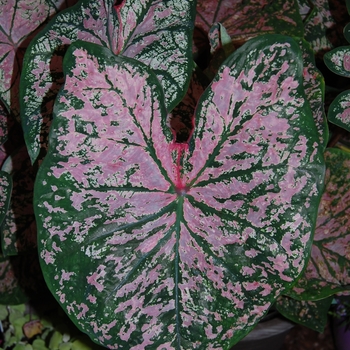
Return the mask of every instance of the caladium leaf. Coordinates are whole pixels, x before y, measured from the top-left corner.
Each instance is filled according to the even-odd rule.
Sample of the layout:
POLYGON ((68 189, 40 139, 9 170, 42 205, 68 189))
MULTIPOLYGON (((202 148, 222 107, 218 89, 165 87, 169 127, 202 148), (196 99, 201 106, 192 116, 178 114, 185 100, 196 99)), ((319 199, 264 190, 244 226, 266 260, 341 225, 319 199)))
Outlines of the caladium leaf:
POLYGON ((25 146, 22 146, 21 148, 8 157, 3 165, 2 170, 7 173, 11 177, 13 185, 12 193, 9 207, 6 214, 1 230, 2 253, 6 256, 10 255, 14 255, 32 250, 36 250, 37 245, 36 228, 33 205, 33 197, 34 179, 36 174, 36 170, 32 165, 25 146))
POLYGON ((324 55, 324 61, 327 67, 333 72, 339 75, 346 77, 350 77, 350 46, 343 46, 334 49, 324 55))
POLYGON ((125 0, 116 2, 112 0, 81 0, 77 5, 59 14, 50 23, 31 44, 26 53, 21 84, 21 93, 23 126, 29 154, 33 162, 37 159, 41 148, 46 153, 48 132, 51 121, 53 104, 59 89, 63 82, 62 65, 62 59, 68 45, 75 40, 82 40, 95 43, 109 48, 115 53, 135 58, 145 63, 154 69, 166 93, 166 104, 169 111, 181 100, 187 88, 192 70, 191 43, 195 11, 194 0, 146 1, 125 0))
POLYGON ((166 110, 162 90, 155 76, 146 66, 124 57, 115 57, 109 50, 87 43, 76 43, 70 46, 64 60, 66 79, 56 103, 48 154, 39 170, 36 180, 34 201, 38 228, 38 239, 43 272, 50 289, 76 324, 100 344, 117 349, 158 348, 189 349, 228 348, 244 336, 266 312, 277 296, 299 276, 308 257, 323 177, 322 151, 310 108, 303 92, 303 76, 302 55, 296 42, 287 37, 275 35, 252 40, 235 52, 221 69, 215 80, 202 96, 196 112, 196 126, 190 145, 175 143, 166 122, 166 110))
POLYGON ((304 71, 303 75, 304 79, 304 89, 312 110, 314 116, 314 120, 317 128, 319 132, 320 142, 326 148, 328 142, 329 136, 328 126, 327 121, 326 115, 324 110, 325 88, 325 84, 324 79, 322 74, 316 67, 316 65, 313 51, 309 43, 302 39, 298 42, 303 53, 304 71))
POLYGON ((20 73, 24 52, 33 36, 38 32, 45 21, 59 10, 69 5, 73 1, 55 0, 36 0, 32 1, 20 0, 3 0, 0 4, 0 92, 0 96, 3 100, 7 108, 7 110, 17 117, 19 116, 19 102, 18 98, 20 73))
POLYGON ((329 107, 327 116, 329 121, 334 124, 340 126, 350 132, 350 90, 347 90, 340 93, 332 102, 329 107))
POLYGON ((293 289, 289 291, 289 295, 296 299, 313 300, 321 299, 345 290, 350 290, 350 254, 349 250, 350 244, 350 227, 349 223, 350 213, 350 153, 337 149, 328 149, 325 153, 326 166, 325 191, 321 200, 310 261, 307 266, 306 270, 293 289))
POLYGON ((279 33, 303 37, 303 27, 302 20, 300 15, 297 1, 291 0, 284 1, 280 0, 276 1, 256 0, 243 1, 239 0, 223 0, 219 1, 213 0, 197 0, 197 7, 196 27, 207 33, 215 22, 219 22, 224 26, 234 42, 240 42, 265 33, 279 33))
POLYGON ((348 17, 344 2, 339 0, 309 0, 313 8, 310 14, 305 21, 304 27, 305 31, 304 37, 311 45, 316 54, 322 54, 326 51, 328 51, 333 48, 344 44, 342 32, 345 25, 348 21, 348 17))
POLYGON ((333 298, 331 297, 315 301, 310 301, 296 300, 286 296, 280 296, 275 305, 277 310, 285 317, 297 323, 314 330, 322 333, 327 324, 328 320, 328 314, 333 298))

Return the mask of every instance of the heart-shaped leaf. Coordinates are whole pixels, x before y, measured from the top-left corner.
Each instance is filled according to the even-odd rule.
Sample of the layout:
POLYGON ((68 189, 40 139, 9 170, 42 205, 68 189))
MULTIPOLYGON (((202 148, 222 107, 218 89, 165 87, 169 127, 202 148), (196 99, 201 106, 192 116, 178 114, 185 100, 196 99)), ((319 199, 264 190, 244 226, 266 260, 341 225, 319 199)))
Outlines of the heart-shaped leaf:
POLYGON ((24 52, 33 36, 39 31, 43 23, 51 16, 67 5, 67 1, 70 5, 73 1, 55 0, 36 0, 32 1, 20 0, 3 0, 0 4, 0 92, 0 96, 3 100, 7 108, 7 110, 17 117, 19 117, 19 102, 18 98, 20 73, 24 52))
POLYGON ((59 14, 31 43, 26 53, 24 64, 23 75, 21 82, 22 122, 29 154, 33 162, 37 159, 41 148, 46 153, 48 132, 51 122, 53 104, 59 89, 63 82, 62 65, 62 59, 68 45, 75 40, 82 40, 95 43, 111 49, 114 53, 135 58, 149 65, 156 73, 165 91, 166 103, 169 112, 181 100, 187 88, 192 69, 191 50, 190 44, 192 36, 195 9, 194 0, 160 1, 148 0, 144 1, 126 0, 120 1, 114 6, 115 0, 81 0, 77 5, 59 14))
POLYGON ((328 149, 325 153, 326 166, 327 166, 325 182, 326 186, 321 200, 310 261, 304 273, 292 290, 288 294, 297 299, 314 300, 324 298, 345 290, 350 290, 350 253, 349 249, 350 245, 349 223, 350 213, 350 153, 337 149, 328 149))
POLYGON ((234 53, 202 96, 196 114, 196 126, 190 145, 175 143, 167 124, 163 93, 156 77, 147 67, 133 60, 115 56, 108 50, 92 44, 79 42, 71 45, 64 59, 66 81, 56 103, 48 154, 39 170, 35 186, 35 207, 43 272, 50 289, 76 324, 101 345, 119 349, 156 348, 191 349, 228 348, 244 336, 266 312, 277 296, 299 276, 308 257, 323 177, 322 149, 311 111, 304 94, 302 56, 297 43, 287 37, 272 35, 252 40, 234 53))

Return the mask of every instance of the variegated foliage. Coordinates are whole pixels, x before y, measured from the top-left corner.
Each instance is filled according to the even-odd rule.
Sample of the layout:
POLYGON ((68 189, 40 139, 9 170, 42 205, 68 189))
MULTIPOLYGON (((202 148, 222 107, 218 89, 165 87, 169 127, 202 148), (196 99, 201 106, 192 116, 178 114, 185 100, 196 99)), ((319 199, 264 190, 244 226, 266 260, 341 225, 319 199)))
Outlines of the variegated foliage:
POLYGON ((277 301, 275 305, 277 310, 284 316, 296 323, 319 332, 323 333, 325 328, 329 321, 329 311, 333 298, 334 297, 330 297, 319 300, 297 300, 287 296, 280 296, 277 301))
POLYGON ((350 153, 337 149, 328 149, 325 153, 326 164, 327 168, 325 182, 326 187, 320 203, 316 229, 312 249, 311 258, 303 275, 293 289, 289 291, 289 295, 296 299, 305 300, 318 300, 342 292, 349 290, 350 282, 350 226, 349 222, 350 212, 350 153))
POLYGON ((297 43, 288 37, 273 35, 253 39, 236 51, 222 66, 213 82, 202 95, 196 110, 195 128, 189 143, 176 143, 167 124, 167 110, 162 88, 156 76, 147 66, 122 56, 114 56, 108 49, 92 44, 80 42, 71 45, 64 59, 65 84, 58 96, 55 107, 48 154, 39 170, 35 186, 35 206, 43 273, 50 289, 74 322, 97 342, 113 349, 228 349, 251 330, 275 300, 301 273, 309 253, 323 178, 323 149, 304 90, 302 54, 297 43))
POLYGON ((41 150, 46 153, 48 133, 51 122, 53 104, 59 89, 63 82, 62 63, 63 56, 71 42, 79 40, 95 43, 108 48, 115 54, 119 54, 139 60, 151 67, 157 75, 164 89, 167 109, 171 111, 180 101, 185 94, 192 71, 191 48, 191 43, 195 10, 194 5, 194 0, 178 0, 160 1, 148 0, 144 1, 126 0, 116 2, 112 0, 80 0, 77 5, 59 14, 45 28, 31 43, 26 53, 21 88, 21 100, 22 122, 29 154, 34 163, 41 150))
POLYGON ((320 55, 321 58, 324 53, 337 46, 344 45, 344 39, 342 34, 345 24, 350 20, 346 10, 345 1, 339 0, 312 0, 308 3, 311 5, 311 11, 304 22, 305 34, 305 38, 311 45, 315 53, 320 55))
POLYGON ((19 119, 19 99, 18 101, 20 73, 22 69, 22 61, 25 50, 32 39, 44 25, 47 20, 60 10, 72 4, 74 1, 60 0, 36 0, 32 1, 20 0, 2 0, 0 3, 0 100, 2 100, 10 113, 19 119))
POLYGON ((299 45, 303 54, 303 61, 304 69, 303 73, 304 81, 304 89, 312 110, 315 122, 320 139, 320 143, 326 148, 329 140, 329 133, 327 120, 324 108, 325 102, 325 82, 322 73, 317 69, 315 61, 314 53, 309 43, 302 39, 299 39, 299 45))
MULTIPOLYGON (((328 117, 329 121, 349 131, 350 131, 350 90, 345 90, 338 95, 332 102, 329 107, 328 113, 328 117)), ((350 46, 343 46, 332 50, 324 55, 324 61, 328 68, 334 73, 344 77, 350 78, 350 46)))

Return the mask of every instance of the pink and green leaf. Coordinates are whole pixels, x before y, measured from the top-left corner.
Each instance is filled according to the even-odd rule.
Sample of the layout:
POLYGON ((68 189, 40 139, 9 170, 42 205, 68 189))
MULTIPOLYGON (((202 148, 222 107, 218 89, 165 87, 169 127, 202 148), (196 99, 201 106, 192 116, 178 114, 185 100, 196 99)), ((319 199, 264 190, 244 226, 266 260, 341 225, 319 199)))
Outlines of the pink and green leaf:
POLYGON ((53 104, 59 89, 63 83, 62 58, 67 48, 73 41, 80 40, 95 43, 108 48, 115 54, 119 54, 139 60, 150 66, 156 73, 165 91, 166 105, 169 111, 181 100, 187 88, 192 69, 191 50, 191 42, 194 18, 194 0, 162 1, 122 0, 115 5, 113 0, 81 0, 77 5, 59 14, 41 33, 30 45, 25 56, 23 76, 21 83, 21 93, 23 121, 23 125, 28 151, 33 162, 41 151, 46 152, 48 133, 51 122, 53 104))
POLYGON ((311 5, 309 1, 307 0, 298 0, 298 4, 299 10, 300 15, 303 21, 307 18, 311 11, 311 5))
POLYGON ((331 297, 319 300, 313 301, 305 300, 298 300, 285 296, 280 296, 275 305, 277 309, 283 316, 296 323, 304 326, 313 330, 323 333, 328 321, 328 314, 333 298, 331 297))
POLYGON ((304 37, 311 45, 316 54, 322 54, 326 51, 328 51, 333 48, 344 44, 343 35, 343 30, 344 26, 348 21, 348 17, 344 1, 338 0, 311 0, 310 3, 313 8, 310 14, 306 19, 304 25, 305 33, 304 37))
POLYGON ((324 61, 327 67, 333 72, 339 75, 346 77, 350 77, 350 46, 341 46, 343 47, 338 47, 328 52, 324 55, 324 61))
POLYGON ((325 84, 323 76, 321 72, 317 69, 315 61, 314 54, 309 43, 302 39, 299 42, 299 44, 303 54, 304 72, 303 71, 304 83, 304 89, 312 110, 314 116, 314 120, 317 128, 319 132, 320 142, 326 148, 329 138, 329 134, 327 120, 324 108, 325 90, 325 84))
POLYGON ((19 119, 19 99, 18 101, 20 73, 22 68, 23 55, 28 44, 35 34, 41 29, 43 24, 54 14, 64 7, 68 6, 67 2, 73 3, 72 1, 55 0, 57 1, 39 0, 30 1, 22 0, 5 0, 0 3, 0 98, 2 98, 6 106, 8 111, 19 119))
POLYGON ((108 50, 92 44, 79 42, 70 46, 64 60, 66 80, 56 102, 48 154, 39 170, 36 180, 34 202, 38 227, 42 269, 50 289, 76 324, 97 342, 111 348, 164 348, 168 349, 193 348, 229 348, 250 331, 275 300, 301 273, 309 253, 323 177, 322 147, 303 88, 302 55, 297 44, 291 38, 275 35, 252 40, 235 52, 220 70, 215 80, 203 94, 197 107, 195 128, 189 144, 175 143, 167 123, 167 113, 162 90, 155 75, 144 65, 124 57, 116 57, 108 50))
POLYGON ((297 1, 291 0, 284 1, 250 0, 246 1, 236 0, 208 0, 197 0, 197 7, 196 27, 208 34, 213 24, 219 22, 224 26, 234 42, 244 41, 250 38, 267 33, 275 33, 286 34, 301 37, 303 36, 303 25, 300 15, 297 1))
POLYGON ((350 131, 350 90, 346 90, 337 95, 330 105, 328 111, 327 117, 330 122, 343 128, 348 131, 350 131))
POLYGON ((318 300, 346 290, 350 290, 350 190, 350 153, 337 149, 328 149, 325 153, 326 166, 325 191, 321 199, 312 249, 311 257, 306 269, 302 276, 292 290, 289 291, 289 295, 296 299, 311 300, 318 300))

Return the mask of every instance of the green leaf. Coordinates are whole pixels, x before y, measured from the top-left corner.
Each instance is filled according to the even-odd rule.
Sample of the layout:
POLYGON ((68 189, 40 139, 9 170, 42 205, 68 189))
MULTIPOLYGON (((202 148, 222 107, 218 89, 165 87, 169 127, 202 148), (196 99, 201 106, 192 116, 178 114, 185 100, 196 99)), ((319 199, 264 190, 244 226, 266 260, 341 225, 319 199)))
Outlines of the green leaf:
POLYGON ((296 300, 286 296, 282 296, 278 298, 275 306, 278 311, 285 317, 296 323, 300 324, 313 330, 323 333, 328 321, 328 312, 332 302, 333 297, 331 297, 315 301, 301 300, 296 300))
POLYGON ((348 21, 348 15, 346 9, 345 2, 340 0, 309 0, 312 7, 312 11, 305 21, 304 27, 305 33, 304 37, 311 45, 315 53, 323 56, 323 53, 333 48, 344 44, 344 38, 340 33, 342 32, 343 28, 348 21))
POLYGON ((46 153, 49 128, 51 123, 53 104, 59 89, 63 82, 62 60, 67 48, 73 41, 82 40, 98 44, 109 49, 115 54, 134 58, 145 63, 155 71, 165 91, 166 105, 169 111, 181 100, 188 86, 192 68, 191 43, 195 11, 194 0, 145 1, 125 0, 119 2, 115 5, 113 0, 81 0, 77 5, 57 15, 31 43, 25 55, 21 85, 21 99, 22 123, 29 154, 34 163, 40 152, 46 153))
POLYGON ((228 348, 247 334, 267 311, 277 296, 299 276, 308 257, 323 180, 323 151, 310 107, 304 95, 302 55, 297 43, 287 37, 277 35, 260 37, 247 43, 235 52, 220 70, 214 81, 202 96, 196 111, 196 124, 190 144, 175 143, 167 123, 167 114, 162 89, 155 75, 144 65, 124 57, 116 57, 108 50, 92 44, 79 42, 70 46, 64 60, 66 79, 55 106, 49 152, 39 170, 35 186, 34 206, 36 211, 42 268, 49 288, 74 322, 95 341, 107 347, 182 348, 228 348))
POLYGON ((23 57, 26 48, 33 37, 42 27, 43 23, 60 9, 66 6, 67 1, 59 0, 36 0, 32 1, 20 0, 2 0, 0 4, 0 41, 1 45, 0 54, 0 97, 4 102, 8 110, 19 119, 19 83, 23 57))
POLYGON ((296 299, 311 300, 317 300, 328 297, 336 293, 350 290, 350 254, 349 250, 350 230, 350 225, 349 221, 350 215, 350 153, 337 149, 328 149, 325 153, 326 166, 327 166, 325 182, 326 187, 320 203, 316 229, 312 249, 311 257, 306 269, 302 276, 292 290, 289 291, 289 295, 296 299))
POLYGON ((346 77, 350 77, 350 46, 343 46, 332 50, 324 55, 324 61, 327 67, 333 72, 339 75, 346 77))
POLYGON ((299 44, 303 54, 303 59, 304 67, 303 76, 304 80, 303 84, 306 95, 311 107, 315 123, 318 130, 321 144, 326 148, 329 137, 328 125, 326 115, 324 109, 325 101, 325 82, 322 73, 317 68, 313 51, 309 43, 302 39, 300 39, 299 44))
POLYGON ((340 93, 332 102, 329 107, 328 114, 328 120, 332 123, 341 127, 350 132, 350 90, 347 90, 340 93))

